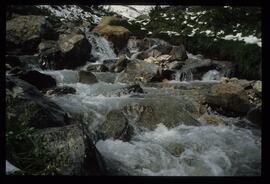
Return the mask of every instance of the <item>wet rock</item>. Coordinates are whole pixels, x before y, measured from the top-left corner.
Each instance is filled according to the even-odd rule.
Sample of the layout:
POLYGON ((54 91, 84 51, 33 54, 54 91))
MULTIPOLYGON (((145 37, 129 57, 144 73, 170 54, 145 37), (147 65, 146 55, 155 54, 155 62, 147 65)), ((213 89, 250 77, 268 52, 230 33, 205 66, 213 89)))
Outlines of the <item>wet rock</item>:
POLYGON ((214 107, 218 107, 221 108, 220 110, 216 109, 217 110, 226 115, 226 114, 230 116, 244 115, 245 114, 251 109, 253 105, 249 102, 248 97, 245 93, 244 88, 239 85, 235 84, 230 84, 228 83, 224 84, 220 83, 222 84, 217 84, 212 87, 210 93, 206 95, 205 102, 214 107), (237 114, 230 113, 230 111, 235 113, 237 114))
POLYGON ((97 64, 93 65, 89 65, 87 68, 87 71, 96 72, 107 72, 109 69, 103 64, 97 64))
POLYGON ((118 95, 118 96, 130 94, 135 93, 144 93, 143 89, 139 86, 141 85, 135 84, 133 85, 131 85, 126 87, 122 89, 118 92, 115 93, 118 95))
POLYGON ((17 127, 21 125, 25 125, 29 127, 42 128, 62 126, 67 125, 69 121, 68 115, 56 104, 45 97, 33 86, 23 81, 24 80, 17 79, 13 77, 7 76, 6 79, 6 127, 12 129, 17 127))
POLYGON ((166 145, 166 149, 173 155, 179 157, 185 150, 184 146, 182 144, 178 143, 170 143, 167 147, 166 145))
POLYGON ((112 72, 118 72, 116 73, 123 71, 127 65, 128 61, 125 55, 121 55, 123 56, 120 56, 118 60, 116 61, 117 62, 109 66, 109 71, 112 72))
POLYGON ((172 45, 171 45, 167 42, 163 40, 156 38, 147 38, 147 37, 143 39, 143 44, 142 42, 143 48, 143 50, 145 50, 154 46, 155 45, 156 45, 155 49, 161 53, 162 54, 169 54, 172 49, 172 45))
POLYGON ((25 67, 25 63, 24 63, 20 60, 18 56, 12 55, 6 55, 6 59, 5 63, 10 65, 12 67, 25 67))
POLYGON ((113 110, 109 112, 106 117, 106 120, 102 125, 100 130, 106 140, 106 138, 120 139, 124 141, 129 141, 131 137, 133 134, 133 127, 130 125, 129 125, 128 121, 122 112, 118 110, 113 110))
POLYGON ((23 74, 24 71, 23 68, 18 67, 14 67, 12 68, 8 71, 8 75, 9 74, 13 76, 18 76, 22 74, 23 74))
POLYGON ((116 82, 132 83, 137 81, 146 82, 155 81, 157 77, 159 74, 159 69, 157 65, 143 61, 138 60, 134 60, 130 62, 127 65, 126 69, 120 73, 116 80, 116 82))
POLYGON ((93 84, 98 82, 98 80, 97 80, 95 75, 92 73, 88 71, 81 71, 83 70, 79 71, 79 82, 87 84, 93 84))
POLYGON ((30 15, 26 16, 18 16, 6 22, 6 44, 7 52, 9 53, 14 52, 18 54, 33 54, 37 52, 37 47, 40 42, 42 38, 47 39, 56 39, 57 35, 55 31, 53 30, 52 26, 48 21, 45 16, 38 16, 30 15))
POLYGON ((124 27, 115 25, 116 22, 121 21, 121 19, 116 17, 108 16, 104 16, 106 17, 103 17, 99 24, 92 30, 92 32, 96 32, 107 38, 107 39, 113 43, 114 47, 118 52, 124 48, 127 44, 128 38, 129 40, 130 31, 124 27))
POLYGON ((23 55, 19 56, 13 55, 6 55, 6 63, 10 65, 12 68, 15 67, 20 67, 24 69, 28 69, 37 68, 39 67, 39 57, 35 55, 23 55))
POLYGON ((53 89, 49 90, 48 90, 46 94, 49 95, 63 95, 70 94, 74 94, 76 93, 76 89, 72 87, 66 86, 60 86, 53 89))
POLYGON ((39 48, 40 64, 42 68, 47 69, 73 69, 79 66, 81 66, 85 64, 90 58, 91 49, 91 45, 83 34, 77 34, 73 33, 71 34, 61 34, 58 41, 48 40, 44 40, 39 44, 39 48))
POLYGON ((255 107, 250 110, 247 114, 247 119, 256 124, 260 126, 262 125, 262 113, 261 106, 257 106, 259 107, 255 107))
POLYGON ((173 60, 177 60, 181 61, 182 60, 186 60, 188 58, 184 45, 179 45, 181 46, 173 46, 170 52, 171 57, 172 55, 171 59, 173 60))
POLYGON ((121 106, 122 111, 128 119, 135 123, 137 127, 145 128, 153 130, 157 127, 157 125, 161 123, 165 125, 166 127, 171 128, 178 126, 182 124, 195 126, 199 126, 201 124, 197 120, 192 117, 189 112, 186 111, 183 107, 183 103, 176 98, 169 97, 165 99, 160 98, 142 99, 134 101, 130 98, 130 102, 127 102, 121 106))
POLYGON ((40 90, 52 88, 56 86, 56 80, 52 77, 48 75, 40 73, 40 72, 33 70, 31 71, 27 71, 19 75, 19 78, 35 86, 40 90))
POLYGON ((58 44, 61 51, 64 56, 64 57, 63 61, 58 63, 60 68, 70 68, 72 69, 78 66, 80 66, 86 63, 90 56, 91 50, 91 45, 83 34, 63 34, 59 36, 58 44))
POLYGON ((206 124, 215 125, 224 124, 224 122, 219 116, 212 114, 208 114, 206 113, 202 115, 199 119, 200 121, 206 124))
POLYGON ((92 141, 86 139, 88 138, 84 138, 84 134, 78 124, 74 124, 59 128, 49 128, 41 130, 35 133, 35 137, 38 141, 42 142, 42 145, 39 145, 37 149, 46 150, 46 155, 53 158, 50 162, 55 168, 57 168, 54 172, 58 175, 101 175, 101 167, 105 167, 100 165, 101 162, 97 159, 100 159, 100 155, 98 151, 93 144, 86 143, 92 141))
POLYGON ((180 61, 174 61, 167 64, 168 69, 173 70, 179 70, 183 67, 185 63, 180 61))
POLYGON ((260 81, 256 81, 253 86, 253 87, 257 92, 262 93, 262 82, 260 81))

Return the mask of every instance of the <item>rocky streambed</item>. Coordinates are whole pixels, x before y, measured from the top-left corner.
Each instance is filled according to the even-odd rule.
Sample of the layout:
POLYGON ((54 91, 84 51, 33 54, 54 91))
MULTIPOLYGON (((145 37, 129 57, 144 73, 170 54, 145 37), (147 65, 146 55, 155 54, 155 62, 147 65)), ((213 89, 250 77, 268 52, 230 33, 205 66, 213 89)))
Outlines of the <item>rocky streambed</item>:
MULTIPOLYGON (((59 34, 58 38, 49 38, 35 32, 18 40, 12 39, 22 32, 15 30, 11 27, 21 19, 31 25, 32 16, 19 16, 10 20, 7 25, 9 50, 6 57, 6 132, 8 169, 12 163, 18 169, 12 174, 101 175, 135 175, 196 176, 245 176, 261 174, 261 81, 252 81, 234 78, 235 67, 230 61, 219 61, 205 58, 201 55, 193 55, 185 50, 184 45, 172 45, 164 40, 153 38, 138 38, 129 36, 129 30, 121 26, 110 25, 111 21, 119 21, 116 17, 104 18, 92 31, 86 26, 53 29, 47 25, 43 31, 59 34), (21 47, 32 42, 37 43, 35 48, 21 47), (39 35, 33 40, 33 35, 39 35)), ((35 25, 44 28, 45 20, 39 18, 35 25)))

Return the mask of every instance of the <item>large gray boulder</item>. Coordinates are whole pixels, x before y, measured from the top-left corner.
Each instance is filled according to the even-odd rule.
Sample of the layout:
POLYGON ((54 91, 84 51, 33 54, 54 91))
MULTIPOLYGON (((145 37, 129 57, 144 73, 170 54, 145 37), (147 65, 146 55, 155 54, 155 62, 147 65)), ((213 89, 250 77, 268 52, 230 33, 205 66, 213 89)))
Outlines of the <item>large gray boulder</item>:
POLYGON ((104 135, 102 136, 106 139, 107 138, 120 139, 124 141, 129 141, 133 133, 133 127, 129 124, 127 119, 124 115, 120 110, 112 110, 106 115, 106 119, 104 123, 102 125, 99 131, 104 135))
POLYGON ((57 35, 52 26, 48 21, 45 16, 39 16, 30 15, 26 16, 18 16, 6 22, 6 43, 7 53, 11 52, 19 54, 33 54, 37 52, 37 47, 41 40, 42 39, 57 39, 57 35))
POLYGON ((134 60, 130 62, 127 65, 126 69, 120 73, 116 80, 116 82, 119 82, 130 83, 138 81, 145 82, 155 81, 159 76, 159 68, 158 66, 154 64, 139 60, 134 60))
POLYGON ((6 80, 6 122, 7 128, 15 128, 21 125, 25 125, 31 127, 38 128, 42 128, 63 126, 69 124, 69 120, 68 115, 64 112, 62 108, 42 95, 35 87, 30 84, 19 79, 14 78, 7 75, 6 80))
POLYGON ((61 34, 58 41, 46 40, 42 41, 39 45, 39 53, 41 60, 41 65, 43 68, 52 69, 73 69, 79 66, 81 66, 85 64, 90 58, 91 49, 91 45, 83 34, 78 34, 73 33, 69 34, 61 34))
POLYGON ((218 110, 220 109, 223 114, 232 116, 245 115, 254 105, 250 103, 247 95, 245 92, 243 87, 239 85, 235 84, 227 83, 221 83, 213 86, 211 88, 210 92, 207 94, 205 99, 206 103, 218 110))
POLYGON ((201 124, 197 120, 192 117, 190 113, 183 108, 183 103, 176 98, 171 98, 169 97, 165 99, 156 97, 156 98, 130 100, 130 102, 125 102, 121 107, 122 112, 124 113, 127 118, 136 124, 136 126, 152 130, 156 128, 158 124, 163 123, 167 128, 172 128, 178 126, 182 124, 194 126, 198 126, 201 124))

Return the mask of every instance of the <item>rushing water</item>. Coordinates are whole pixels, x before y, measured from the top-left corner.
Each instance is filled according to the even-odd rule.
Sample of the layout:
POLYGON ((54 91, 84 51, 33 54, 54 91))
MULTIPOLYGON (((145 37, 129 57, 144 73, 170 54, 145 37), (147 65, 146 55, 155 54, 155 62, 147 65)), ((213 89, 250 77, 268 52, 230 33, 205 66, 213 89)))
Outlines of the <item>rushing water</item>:
MULTIPOLYGON (((215 125, 204 124, 203 121, 201 126, 194 126, 180 125, 174 128, 168 128, 161 123, 152 131, 148 130, 140 131, 135 134, 129 142, 124 142, 120 140, 107 139, 105 140, 96 140, 96 146, 105 160, 109 173, 115 175, 155 175, 178 176, 201 176, 260 175, 261 157, 261 141, 260 134, 255 134, 252 129, 236 125, 240 118, 231 118, 226 120, 231 123, 215 125)), ((83 115, 82 121, 94 130, 96 126, 104 122, 106 114, 111 110, 128 103, 132 100, 135 102, 141 99, 125 95, 117 96, 114 92, 126 86, 127 84, 102 82, 102 74, 98 83, 91 85, 83 84, 78 82, 78 71, 63 70, 57 71, 41 71, 50 75, 57 80, 58 85, 67 85, 76 88, 76 94, 72 94, 61 96, 51 96, 50 98, 71 114, 79 114, 83 115)), ((179 98, 172 91, 167 88, 149 87, 143 86, 143 89, 148 93, 142 96, 143 99, 154 100, 161 96, 165 97, 179 98)), ((184 86, 189 84, 182 83, 184 86)))
MULTIPOLYGON (((101 140, 97 137, 94 137, 97 149, 99 150, 105 161, 109 174, 116 175, 149 175, 180 176, 221 176, 260 175, 261 159, 261 141, 260 130, 239 117, 235 118, 225 117, 214 113, 210 115, 220 119, 219 124, 211 125, 205 122, 202 115, 198 120, 201 124, 200 126, 193 126, 181 124, 173 128, 169 128, 164 125, 157 122, 157 126, 153 130, 141 129, 134 134, 129 142, 125 142, 111 139, 101 140)), ((128 104, 135 104, 139 102, 152 103, 164 99, 170 104, 176 103, 177 99, 188 104, 192 102, 184 96, 189 93, 193 85, 198 86, 219 82, 220 74, 217 70, 211 70, 204 74, 201 81, 193 81, 193 74, 189 69, 176 72, 175 81, 172 81, 165 86, 161 83, 142 85, 143 90, 147 93, 133 96, 129 94, 118 94, 117 92, 128 85, 123 83, 114 83, 117 73, 103 72, 94 72, 99 82, 91 85, 79 83, 78 76, 78 70, 59 70, 55 71, 49 70, 39 72, 50 75, 56 79, 58 86, 66 85, 76 89, 76 94, 70 94, 62 96, 48 96, 73 116, 78 117, 78 121, 83 121, 84 124, 88 126, 90 132, 95 136, 95 128, 106 120, 106 114, 113 109, 118 109, 128 104)), ((114 59, 116 56, 106 39, 97 35, 87 32, 87 36, 92 45, 92 55, 98 58, 98 63, 102 63, 105 59, 114 59)), ((136 56, 143 51, 139 51, 137 42, 134 40, 128 43, 128 48, 132 54, 130 59, 138 57, 136 56)), ((188 54, 189 57, 195 59, 201 59, 203 56, 188 54)), ((174 116, 174 107, 169 110, 168 116, 174 116)), ((148 49, 156 48, 155 44, 148 49)), ((167 119, 160 116, 159 119, 167 119)), ((132 122, 132 119, 127 119, 132 122)))
POLYGON ((111 47, 109 43, 104 37, 97 35, 97 33, 93 33, 89 32, 86 31, 85 33, 88 40, 91 43, 92 47, 91 54, 99 60, 97 61, 101 63, 105 60, 109 59, 113 59, 117 58, 116 54, 114 52, 111 47))

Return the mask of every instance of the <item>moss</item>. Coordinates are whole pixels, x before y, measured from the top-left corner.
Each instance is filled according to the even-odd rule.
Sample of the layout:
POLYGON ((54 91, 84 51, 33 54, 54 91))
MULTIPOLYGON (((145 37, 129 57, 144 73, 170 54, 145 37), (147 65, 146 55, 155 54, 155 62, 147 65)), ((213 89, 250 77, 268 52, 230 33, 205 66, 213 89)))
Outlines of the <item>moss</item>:
POLYGON ((186 38, 184 41, 188 51, 194 54, 202 54, 206 56, 214 59, 223 60, 228 60, 234 62, 238 66, 237 71, 237 76, 235 76, 239 78, 252 79, 261 79, 261 74, 260 70, 262 59, 261 52, 261 48, 254 44, 246 44, 242 42, 230 40, 221 40, 213 41, 213 38, 205 37, 196 37, 186 38))

